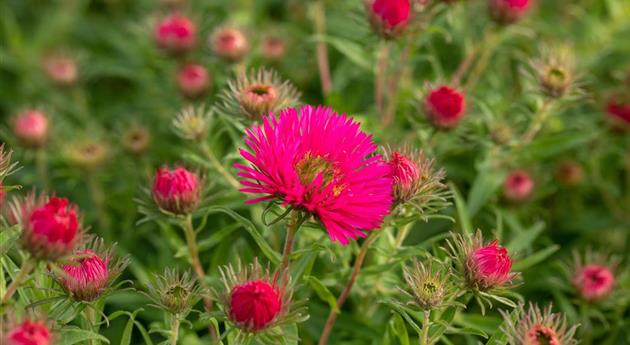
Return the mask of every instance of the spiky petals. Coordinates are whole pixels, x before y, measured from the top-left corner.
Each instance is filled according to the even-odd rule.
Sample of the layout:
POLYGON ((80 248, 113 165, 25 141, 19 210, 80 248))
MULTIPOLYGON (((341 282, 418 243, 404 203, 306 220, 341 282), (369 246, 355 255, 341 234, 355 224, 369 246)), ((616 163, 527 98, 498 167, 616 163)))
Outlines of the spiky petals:
POLYGON ((399 36, 404 30, 411 18, 411 0, 368 0, 366 3, 372 25, 377 33, 386 38, 393 38, 399 36))
POLYGON ((615 283, 615 277, 612 269, 606 266, 597 264, 588 264, 588 265, 578 268, 574 274, 573 281, 574 286, 579 292, 582 298, 588 301, 598 301, 610 294, 614 287, 615 283))
POLYGON ((38 321, 33 321, 27 319, 9 331, 6 338, 7 345, 51 345, 53 341, 52 333, 44 322, 38 321))
POLYGON ((13 133, 21 143, 27 146, 37 148, 41 147, 46 143, 49 132, 49 121, 47 116, 43 112, 32 109, 27 109, 18 114, 15 118, 13 124, 13 133))
POLYGON ((261 330, 270 324, 282 309, 282 301, 280 293, 278 289, 268 282, 263 280, 255 280, 232 288, 230 299, 230 310, 229 314, 232 321, 233 322, 254 331, 261 330))
POLYGON ((70 204, 66 198, 51 197, 46 203, 33 209, 28 218, 27 224, 23 234, 23 244, 24 248, 37 258, 47 260, 53 260, 71 253, 77 243, 79 231, 79 223, 75 206, 70 204))
POLYGON ((154 200, 159 207, 164 210, 179 215, 188 214, 196 209, 200 201, 201 192, 201 188, 198 176, 194 173, 182 167, 177 167, 172 170, 164 167, 157 170, 154 180, 152 191, 152 195, 154 200))
POLYGON ((496 22, 505 25, 514 23, 520 20, 527 12, 531 6, 533 0, 489 0, 489 10, 491 18, 496 22))
POLYGON ((551 313, 551 306, 542 311, 537 305, 530 304, 526 313, 522 305, 520 305, 517 310, 519 316, 515 322, 509 312, 501 311, 505 321, 502 329, 508 336, 509 344, 516 345, 574 345, 578 342, 573 339, 577 326, 568 327, 566 317, 559 313, 551 313))
POLYGON ((392 182, 389 165, 385 163, 380 155, 373 156, 376 146, 369 135, 361 131, 358 124, 344 114, 340 115, 326 107, 303 106, 299 109, 293 108, 286 109, 277 117, 272 114, 263 118, 262 125, 249 128, 245 140, 251 151, 241 150, 242 156, 250 162, 251 166, 237 164, 244 187, 241 191, 261 195, 248 203, 278 199, 285 205, 306 211, 316 216, 326 228, 331 240, 346 244, 352 239, 365 236, 363 230, 373 230, 379 228, 384 218, 389 212, 392 202, 392 182))
POLYGON ((436 127, 443 128, 452 128, 456 126, 464 115, 466 108, 466 102, 464 93, 454 88, 447 86, 440 86, 440 87, 430 90, 425 101, 425 110, 429 119, 436 127))
POLYGON ((190 19, 185 16, 175 13, 173 13, 160 21, 156 27, 154 33, 154 37, 158 46, 163 49, 173 54, 186 52, 193 48, 196 43, 196 26, 190 19))
POLYGON ((531 196, 535 186, 534 181, 530 174, 524 170, 514 170, 507 175, 504 181, 503 188, 503 193, 506 200, 513 202, 522 202, 526 200, 531 196))
POLYGON ((512 279, 511 271, 512 261, 508 253, 507 249, 498 245, 498 240, 494 240, 487 245, 473 249, 467 260, 468 264, 467 267, 469 271, 469 277, 474 285, 478 286, 485 290, 489 288, 502 285, 508 282, 512 279))
POLYGON ((77 253, 77 259, 70 264, 62 266, 62 268, 66 275, 61 281, 63 288, 76 299, 84 301, 91 301, 98 297, 106 286, 109 279, 109 272, 108 268, 109 258, 107 257, 102 258, 90 249, 86 249, 77 253))
POLYGON ((208 72, 204 66, 197 64, 187 64, 181 68, 177 77, 177 82, 179 89, 185 97, 194 98, 202 96, 208 89, 210 84, 210 80, 208 72))

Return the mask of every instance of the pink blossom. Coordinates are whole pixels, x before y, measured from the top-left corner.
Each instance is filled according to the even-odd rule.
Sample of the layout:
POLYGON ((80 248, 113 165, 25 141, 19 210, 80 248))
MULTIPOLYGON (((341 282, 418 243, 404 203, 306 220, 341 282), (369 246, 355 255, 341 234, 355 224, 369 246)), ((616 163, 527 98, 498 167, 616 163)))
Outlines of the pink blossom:
POLYGON ((185 52, 193 48, 196 43, 196 26, 190 19, 180 14, 174 13, 165 18, 159 23, 155 29, 154 36, 158 46, 172 53, 180 53, 185 52))
POLYGON ((527 200, 531 195, 533 191, 535 185, 533 179, 527 171, 521 170, 514 170, 508 174, 504 181, 503 188, 504 197, 509 201, 516 202, 521 202, 527 200))
POLYGON ((512 276, 510 273, 512 265, 512 261, 508 253, 507 249, 498 245, 498 241, 496 240, 485 246, 474 249, 468 259, 468 266, 470 275, 477 285, 485 289, 496 286, 502 285, 511 280, 512 276))
POLYGON ((43 146, 47 141, 49 130, 49 124, 48 117, 42 112, 35 110, 29 109, 18 114, 14 120, 13 127, 13 133, 24 145, 37 148, 43 146))
POLYGON ((230 299, 230 308, 229 315, 232 321, 239 325, 255 331, 263 329, 272 322, 282 309, 282 300, 280 291, 268 282, 263 280, 256 280, 241 285, 235 286, 231 292, 230 299))
POLYGON ((199 203, 201 190, 199 180, 196 174, 182 167, 177 167, 171 171, 167 168, 160 168, 156 173, 154 180, 152 191, 153 198, 156 203, 161 209, 177 214, 187 214, 193 211, 199 203))
POLYGON ((615 278, 612 270, 608 267, 602 265, 590 264, 579 269, 575 274, 573 283, 579 291, 581 296, 586 300, 593 301, 600 300, 611 292, 615 283, 615 278))
POLYGON ((466 108, 465 96, 462 91, 446 86, 441 86, 441 87, 431 90, 425 100, 425 110, 430 121, 436 126, 442 128, 451 128, 456 126, 464 115, 466 108))
POLYGON ((20 324, 9 332, 7 336, 8 345, 48 345, 52 344, 52 335, 49 329, 43 322, 37 321, 25 320, 20 324))
POLYGON ((109 278, 108 263, 110 262, 108 257, 102 258, 97 255, 93 250, 87 249, 77 253, 78 259, 74 262, 68 265, 61 267, 67 275, 61 281, 64 289, 78 299, 90 301, 98 297, 107 285, 109 278))

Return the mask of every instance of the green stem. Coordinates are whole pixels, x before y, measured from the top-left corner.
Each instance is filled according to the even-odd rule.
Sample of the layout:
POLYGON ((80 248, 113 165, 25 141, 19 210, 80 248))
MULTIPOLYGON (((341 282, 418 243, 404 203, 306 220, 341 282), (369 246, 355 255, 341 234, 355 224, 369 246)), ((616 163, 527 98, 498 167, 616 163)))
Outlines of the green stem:
POLYGON ((37 175, 41 185, 45 191, 48 187, 49 184, 48 181, 46 151, 42 148, 38 148, 35 152, 35 160, 37 175))
POLYGON ((546 99, 538 112, 530 124, 529 128, 527 130, 520 141, 520 145, 523 146, 528 145, 535 137, 542 128, 546 120, 549 113, 548 109, 552 102, 550 99, 546 99))
MULTIPOLYGON (((96 314, 98 314, 96 308, 98 308, 94 305, 89 305, 85 310, 85 315, 91 328, 92 332, 98 334, 99 332, 99 328, 98 324, 100 317, 96 314)), ((99 340, 95 338, 94 338, 90 340, 90 344, 95 345, 101 344, 99 340)))
POLYGON ((323 0, 318 0, 313 4, 314 8, 314 15, 315 29, 316 33, 319 38, 316 47, 316 53, 322 92, 325 98, 329 95, 332 89, 332 84, 329 63, 327 46, 324 40, 326 33, 326 14, 323 0))
POLYGON ((92 171, 88 171, 87 182, 89 190, 92 200, 94 207, 98 214, 99 225, 103 234, 108 236, 104 237, 111 237, 110 230, 110 221, 108 213, 106 209, 105 200, 105 194, 103 190, 102 186, 97 179, 96 173, 92 171))
POLYGON ((401 230, 398 233, 395 239, 394 248, 399 248, 403 243, 412 227, 413 227, 414 222, 410 222, 410 223, 405 224, 401 230))
POLYGON ((233 188, 238 189, 240 188, 240 184, 227 170, 221 163, 217 158, 210 148, 206 142, 201 142, 201 148, 204 154, 210 162, 215 168, 233 188))
POLYGON ((2 305, 6 304, 17 290, 24 280, 35 266, 35 264, 31 258, 27 258, 23 263, 18 274, 8 287, 2 299, 2 305))
POLYGON ((430 323, 430 311, 426 309, 423 313, 424 315, 422 323, 422 332, 420 336, 420 345, 430 345, 429 335, 430 323))
POLYGON ((481 53, 478 60, 470 74, 465 85, 465 89, 470 90, 474 87, 481 77, 483 73, 487 67, 498 42, 496 33, 489 27, 484 35, 481 43, 481 53))
POLYGON ((386 79, 387 69, 389 58, 389 43, 385 41, 381 41, 378 56, 378 61, 376 66, 375 77, 375 100, 376 108, 378 113, 381 118, 382 122, 385 122, 385 113, 384 104, 386 96, 386 79))
POLYGON ((176 345, 177 343, 179 331, 180 321, 178 315, 174 314, 176 315, 172 315, 171 328, 171 332, 170 345, 176 345))
POLYGON ((290 258, 295 238, 295 235, 301 224, 299 220, 299 211, 293 210, 290 215, 289 221, 287 223, 286 235, 283 253, 282 261, 279 270, 280 274, 285 275, 287 280, 290 275, 288 271, 289 270, 290 258))

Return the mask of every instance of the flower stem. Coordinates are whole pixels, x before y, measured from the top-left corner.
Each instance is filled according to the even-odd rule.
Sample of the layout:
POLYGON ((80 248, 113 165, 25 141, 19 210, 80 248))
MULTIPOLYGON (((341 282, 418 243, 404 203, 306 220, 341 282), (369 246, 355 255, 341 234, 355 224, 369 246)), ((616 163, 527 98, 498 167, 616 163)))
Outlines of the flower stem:
MULTIPOLYGON (((357 278, 370 246, 383 230, 378 230, 371 233, 361 246, 360 251, 355 260, 351 275, 346 284, 346 285, 337 300, 337 308, 340 309, 346 301, 357 278)), ((325 345, 327 342, 333 327, 338 314, 336 311, 331 309, 323 331, 319 341, 317 345, 325 345)))
POLYGON ((496 47, 497 42, 497 36, 494 30, 490 28, 486 30, 480 46, 481 52, 477 62, 474 67, 469 76, 465 85, 465 89, 469 90, 473 88, 481 77, 483 73, 488 65, 493 52, 496 47))
POLYGON ((422 324, 422 332, 420 336, 420 345, 430 345, 429 337, 430 321, 430 311, 425 309, 422 324))
POLYGON ((382 41, 379 48, 378 57, 378 61, 376 66, 375 77, 375 100, 376 108, 378 113, 381 117, 383 122, 385 122, 384 108, 386 75, 389 56, 389 43, 385 41, 382 41))
MULTIPOLYGON (((98 334, 99 332, 99 328, 97 324, 100 320, 97 319, 96 305, 87 306, 89 307, 85 309, 85 315, 87 319, 92 332, 98 334)), ((100 344, 100 343, 99 339, 94 338, 90 340, 90 344, 92 345, 96 345, 100 344)))
POLYGON ((549 113, 548 109, 552 102, 550 99, 546 99, 538 112, 532 121, 529 127, 523 136, 520 141, 520 145, 524 146, 529 144, 535 137, 542 128, 547 117, 549 113))
POLYGON ((38 148, 35 152, 35 162, 37 174, 38 178, 43 189, 46 190, 49 184, 48 181, 47 166, 46 151, 42 148, 38 148))
POLYGON ((2 305, 6 304, 10 300, 12 296, 17 290, 24 280, 35 266, 34 262, 30 257, 23 262, 18 274, 9 286, 6 291, 2 299, 2 305))
POLYGON ((385 109, 384 114, 382 119, 384 127, 388 127, 394 119, 396 107, 396 101, 402 77, 405 71, 406 64, 412 49, 412 41, 408 40, 403 51, 400 55, 397 67, 398 71, 394 74, 390 80, 387 88, 390 92, 385 109))
POLYGON ((238 189, 240 188, 240 184, 226 169, 217 158, 210 148, 206 142, 201 142, 201 148, 204 154, 215 168, 233 188, 238 189))
POLYGON ((176 345, 177 343, 179 331, 180 321, 178 315, 172 315, 171 328, 171 330, 170 345, 176 345))
POLYGON ((413 227, 414 222, 410 222, 410 223, 405 224, 402 229, 398 232, 396 237, 394 246, 395 248, 399 248, 403 243, 412 227, 413 227))
POLYGON ((313 11, 314 9, 314 15, 315 29, 316 33, 319 38, 317 44, 316 51, 319 73, 323 96, 327 97, 330 93, 332 89, 332 84, 328 56, 328 51, 326 43, 323 39, 326 34, 326 14, 323 0, 319 0, 314 3, 313 11))
POLYGON ((279 271, 281 275, 285 275, 287 282, 290 275, 289 271, 290 257, 294 242, 296 232, 301 224, 299 220, 299 211, 293 210, 290 215, 289 221, 287 223, 287 228, 282 260, 279 271))
POLYGON ((92 200, 95 209, 98 214, 99 225, 101 228, 102 233, 108 235, 105 237, 111 237, 110 221, 108 213, 106 209, 105 200, 105 195, 102 186, 97 179, 97 177, 94 171, 88 171, 87 180, 88 187, 92 200))
MULTIPOLYGON (((189 213, 182 224, 183 231, 184 230, 193 269, 200 283, 204 290, 209 291, 209 287, 205 278, 205 273, 199 257, 195 231, 192 222, 192 217, 189 213)), ((203 301, 206 312, 210 313, 213 307, 210 297, 204 296, 203 301)), ((213 341, 217 339, 217 335, 213 326, 211 325, 208 327, 211 340, 213 341)))

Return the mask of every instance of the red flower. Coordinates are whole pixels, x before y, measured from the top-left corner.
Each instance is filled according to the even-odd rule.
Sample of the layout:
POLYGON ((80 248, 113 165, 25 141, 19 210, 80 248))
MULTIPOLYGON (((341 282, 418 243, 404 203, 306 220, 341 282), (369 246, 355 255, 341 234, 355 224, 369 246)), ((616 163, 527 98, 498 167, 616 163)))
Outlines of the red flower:
POLYGON ((52 335, 49 329, 43 322, 26 320, 9 332, 7 336, 8 345, 48 345, 52 344, 52 335))
POLYGON ((25 145, 31 147, 38 148, 44 145, 48 137, 49 129, 49 124, 47 116, 39 111, 30 109, 22 112, 16 116, 13 125, 13 131, 15 136, 25 145))
MULTIPOLYGON (((374 0, 368 8, 372 25, 377 33, 387 38, 392 38, 400 35, 406 27, 411 17, 411 5, 410 0, 374 0)), ((367 2, 368 6, 371 3, 367 2)))
POLYGON ((70 205, 66 198, 51 197, 49 201, 42 206, 36 208, 30 213, 27 226, 24 233, 24 244, 26 249, 34 256, 43 259, 53 260, 59 257, 70 253, 73 249, 77 241, 79 226, 76 209, 74 205, 70 205))
POLYGON ((527 12, 531 5, 532 0, 489 0, 489 10, 491 18, 498 23, 503 24, 511 24, 517 22, 527 12))
POLYGON ((395 199, 399 202, 403 202, 411 197, 415 192, 416 186, 422 176, 421 176, 419 168, 416 162, 409 157, 399 152, 395 151, 391 155, 389 162, 391 169, 395 199))
POLYGON ((504 182, 503 188, 504 196, 508 201, 517 202, 521 202, 527 200, 531 195, 533 191, 535 185, 533 180, 528 172, 523 170, 516 170, 509 173, 506 178, 504 182))
POLYGON ((76 83, 78 76, 78 70, 76 61, 70 57, 64 56, 49 56, 44 59, 43 64, 44 69, 48 77, 57 84, 63 86, 69 86, 76 83))
POLYGON ((101 292, 107 285, 110 277, 108 267, 109 261, 109 257, 101 258, 95 252, 89 249, 85 249, 77 253, 78 259, 71 264, 62 267, 66 275, 60 281, 64 289, 76 299, 84 301, 90 301, 100 296, 101 292))
POLYGON ((196 28, 194 23, 187 17, 177 14, 171 14, 171 15, 163 19, 157 26, 154 33, 154 36, 158 46, 172 53, 180 53, 185 52, 193 48, 196 43, 196 28))
POLYGON ((240 30, 236 28, 218 28, 210 38, 210 46, 216 55, 230 62, 237 62, 243 59, 249 50, 249 43, 246 35, 240 30))
POLYGON ((195 64, 186 64, 179 72, 177 81, 180 91, 186 96, 190 98, 196 98, 204 94, 207 90, 209 86, 209 77, 206 68, 201 65, 195 64))
POLYGON ((498 241, 496 240, 485 246, 474 248, 467 259, 468 276, 473 284, 484 290, 493 287, 502 285, 511 280, 513 276, 510 273, 512 265, 512 261, 506 249, 498 245, 498 241))
POLYGON ((573 281, 574 286, 578 289, 583 299, 590 301, 594 301, 599 300, 608 295, 613 289, 615 282, 615 278, 611 269, 603 265, 594 264, 590 264, 578 269, 575 274, 573 281))
POLYGON ((233 288, 230 295, 229 316, 234 323, 251 331, 258 331, 267 327, 278 315, 282 308, 282 299, 280 291, 268 282, 264 280, 254 280, 246 283, 242 285, 238 285, 233 288))
POLYGON ((630 102, 626 101, 620 96, 616 95, 611 98, 608 102, 606 107, 606 111, 610 118, 617 122, 617 123, 624 124, 627 126, 630 125, 630 102))
POLYGON ((157 205, 162 209, 169 212, 180 215, 187 214, 193 211, 199 205, 201 190, 199 180, 196 174, 187 170, 182 167, 177 167, 171 171, 167 168, 160 168, 156 173, 154 180, 152 192, 153 198, 157 205))
POLYGON ((466 108, 465 96, 461 91, 447 86, 442 86, 438 88, 431 90, 428 95, 425 102, 425 107, 429 120, 436 126, 442 128, 451 128, 456 126, 463 116, 466 108))

